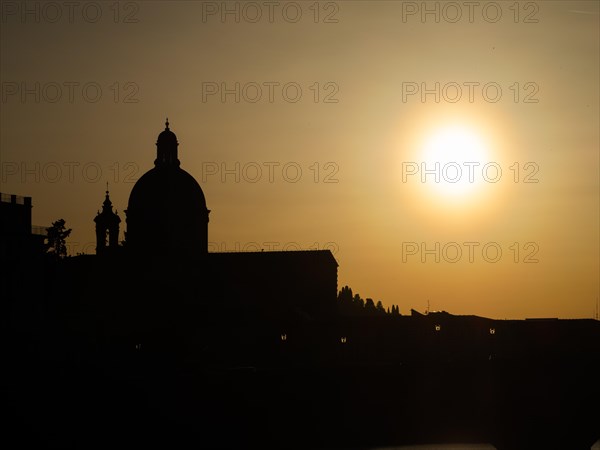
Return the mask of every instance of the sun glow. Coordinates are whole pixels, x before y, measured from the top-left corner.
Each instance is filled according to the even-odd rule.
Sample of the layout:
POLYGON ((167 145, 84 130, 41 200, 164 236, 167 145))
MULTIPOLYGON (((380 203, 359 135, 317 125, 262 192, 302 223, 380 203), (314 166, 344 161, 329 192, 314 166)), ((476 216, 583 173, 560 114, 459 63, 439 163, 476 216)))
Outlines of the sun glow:
POLYGON ((462 196, 475 192, 484 183, 494 179, 497 175, 494 171, 494 166, 490 164, 489 151, 487 146, 478 134, 468 128, 460 126, 452 126, 435 131, 425 142, 422 148, 421 155, 422 160, 420 168, 421 181, 429 187, 437 194, 453 197, 462 196))

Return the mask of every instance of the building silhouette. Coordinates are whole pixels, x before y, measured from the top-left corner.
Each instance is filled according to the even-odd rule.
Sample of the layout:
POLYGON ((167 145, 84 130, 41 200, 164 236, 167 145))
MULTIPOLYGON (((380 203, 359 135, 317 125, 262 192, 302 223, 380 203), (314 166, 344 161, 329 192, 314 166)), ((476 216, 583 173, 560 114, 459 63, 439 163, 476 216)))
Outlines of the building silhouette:
POLYGON ((105 324, 105 335, 115 345, 133 349, 135 345, 168 350, 172 342, 191 342, 208 329, 230 329, 227 339, 261 342, 266 332, 277 335, 294 324, 329 320, 336 315, 337 283, 337 262, 329 250, 208 253, 208 234, 209 212, 204 193, 194 177, 181 168, 178 156, 178 140, 167 121, 156 142, 156 156, 153 168, 140 177, 132 189, 126 211, 126 230, 123 246, 118 241, 120 218, 114 209, 107 190, 102 208, 94 219, 96 227, 96 255, 83 255, 71 258, 65 264, 67 276, 71 279, 67 296, 75 303, 84 302, 93 313, 86 319, 95 322, 97 317, 119 317, 114 322, 105 324), (79 299, 80 292, 86 292, 86 299, 79 299))
POLYGON ((15 258, 20 258, 42 253, 43 249, 44 239, 46 232, 44 227, 36 226, 32 226, 32 198, 11 194, 6 194, 2 193, 0 196, 0 255, 4 261, 9 261, 15 258))

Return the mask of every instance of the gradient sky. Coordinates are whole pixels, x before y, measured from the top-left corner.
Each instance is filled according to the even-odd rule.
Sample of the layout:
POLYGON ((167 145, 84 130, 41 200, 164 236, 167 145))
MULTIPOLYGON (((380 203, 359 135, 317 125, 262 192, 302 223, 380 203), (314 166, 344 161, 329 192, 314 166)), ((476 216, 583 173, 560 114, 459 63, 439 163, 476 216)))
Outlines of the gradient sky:
MULTIPOLYGON (((599 292, 599 5, 598 1, 476 2, 471 12, 464 2, 330 2, 226 3, 231 13, 223 16, 223 2, 77 2, 71 11, 63 3, 21 2, 4 1, 2 5, 0 74, 2 83, 0 134, 3 192, 33 197, 33 223, 41 226, 63 217, 72 229, 70 251, 94 253, 94 217, 103 200, 106 181, 123 222, 129 194, 136 179, 153 166, 156 138, 167 116, 178 139, 181 165, 201 183, 210 210, 209 239, 213 250, 269 248, 332 248, 339 263, 338 286, 349 285, 362 296, 400 306, 400 312, 430 309, 497 318, 552 317, 573 318, 592 317, 599 292), (448 130, 460 129, 478 143, 482 162, 503 169, 497 182, 481 180, 468 191, 451 197, 431 176, 407 175, 406 169, 425 162, 424 149, 448 130), (409 95, 414 87, 434 90, 439 82, 439 103, 434 93, 409 95), (238 82, 238 94, 211 94, 210 88, 234 90, 238 82)), ((461 153, 439 147, 451 161, 460 162, 461 153)))

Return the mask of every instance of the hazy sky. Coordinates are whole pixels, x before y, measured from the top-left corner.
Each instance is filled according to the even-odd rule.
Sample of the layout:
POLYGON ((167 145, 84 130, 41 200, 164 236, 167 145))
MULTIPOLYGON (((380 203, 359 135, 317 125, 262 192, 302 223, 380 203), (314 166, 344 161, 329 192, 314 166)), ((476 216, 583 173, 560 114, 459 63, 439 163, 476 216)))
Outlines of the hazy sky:
POLYGON ((103 200, 106 181, 124 225, 128 197, 135 180, 154 165, 156 138, 167 116, 178 139, 181 165, 201 183, 210 211, 209 238, 211 250, 332 248, 339 263, 338 286, 349 285, 362 296, 400 306, 400 311, 431 309, 496 318, 551 317, 592 317, 599 292, 599 5, 598 1, 460 2, 341 1, 337 2, 71 2, 2 1, 1 6, 1 95, 0 139, 3 192, 33 197, 33 223, 41 226, 63 217, 72 229, 71 253, 95 251, 94 217, 103 200))

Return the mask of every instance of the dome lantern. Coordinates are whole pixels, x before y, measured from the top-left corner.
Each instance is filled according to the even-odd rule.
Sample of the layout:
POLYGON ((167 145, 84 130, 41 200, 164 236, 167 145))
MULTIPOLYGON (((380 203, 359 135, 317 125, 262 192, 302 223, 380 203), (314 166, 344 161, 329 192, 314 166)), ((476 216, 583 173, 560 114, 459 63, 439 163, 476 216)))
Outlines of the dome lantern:
POLYGON ((165 129, 159 135, 156 143, 157 149, 157 157, 153 164, 158 167, 164 165, 172 165, 179 166, 180 162, 178 159, 178 143, 176 135, 170 130, 169 126, 168 117, 165 123, 165 129))

